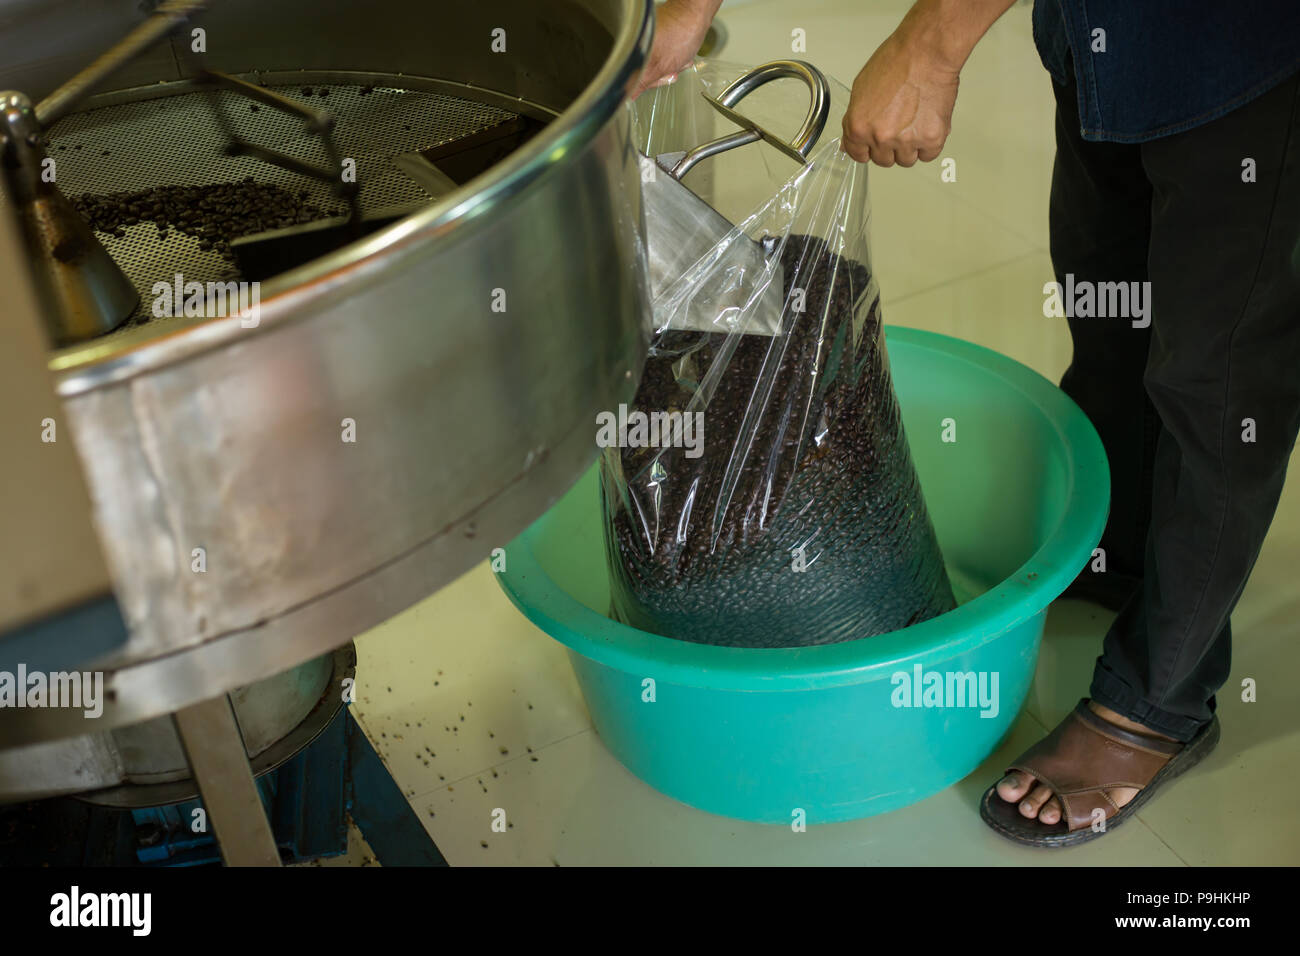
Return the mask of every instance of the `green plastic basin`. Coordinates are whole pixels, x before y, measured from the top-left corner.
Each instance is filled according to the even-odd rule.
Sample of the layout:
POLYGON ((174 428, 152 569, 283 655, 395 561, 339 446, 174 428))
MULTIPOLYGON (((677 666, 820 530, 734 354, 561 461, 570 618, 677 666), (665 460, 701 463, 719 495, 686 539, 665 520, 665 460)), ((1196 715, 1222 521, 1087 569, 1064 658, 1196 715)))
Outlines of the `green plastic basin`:
POLYGON ((629 770, 660 791, 694 807, 741 819, 773 823, 844 821, 896 809, 929 796, 969 774, 997 747, 1023 704, 1031 682, 1048 607, 1089 559, 1102 533, 1110 497, 1105 452, 1091 424, 1075 404, 1052 383, 1008 357, 960 339, 889 326, 886 346, 913 456, 960 606, 936 619, 886 634, 834 645, 779 650, 717 647, 679 641, 627 627, 606 617, 608 589, 596 468, 508 546, 500 583, 516 606, 541 629, 567 647, 595 727, 607 747, 629 770))

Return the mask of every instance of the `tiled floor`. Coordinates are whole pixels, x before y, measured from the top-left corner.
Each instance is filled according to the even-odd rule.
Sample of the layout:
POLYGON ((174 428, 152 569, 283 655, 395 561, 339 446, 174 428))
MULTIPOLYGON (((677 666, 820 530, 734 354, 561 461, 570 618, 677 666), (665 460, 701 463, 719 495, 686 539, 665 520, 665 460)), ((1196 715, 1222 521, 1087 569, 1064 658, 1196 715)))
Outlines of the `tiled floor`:
MULTIPOLYGON (((1300 698, 1286 677, 1300 669, 1300 591, 1294 572, 1300 557, 1300 486, 1293 480, 1234 621, 1236 650, 1233 674, 1220 699, 1223 743, 1209 760, 1141 813, 1138 821, 1091 845, 1055 854, 1020 849, 994 836, 975 815, 978 796, 1008 760, 1053 725, 1084 692, 1109 616, 1089 605, 1060 601, 1051 610, 1034 689, 1010 738, 976 773, 944 792, 896 813, 794 833, 788 828, 739 823, 687 808, 638 781, 611 756, 595 734, 563 650, 514 611, 485 565, 359 640, 357 715, 447 858, 455 865, 690 864, 1223 864, 1300 862, 1300 825, 1287 789, 1300 778, 1300 698), (1242 703, 1234 689, 1248 676, 1258 681, 1258 703, 1242 703), (504 834, 492 830, 493 811, 500 808, 509 822, 504 834)), ((872 171, 873 239, 888 321, 971 339, 1008 354, 1055 380, 1069 361, 1069 342, 1062 322, 1042 318, 1042 285, 1051 278, 1046 235, 1046 204, 1052 157, 1052 96, 1029 35, 1028 7, 1014 7, 987 35, 963 74, 952 136, 944 154, 957 160, 957 182, 942 183, 938 164, 872 171)), ((847 84, 908 6, 901 0, 748 1, 724 5, 728 61, 757 62, 789 55, 791 29, 807 31, 807 58, 847 84)))

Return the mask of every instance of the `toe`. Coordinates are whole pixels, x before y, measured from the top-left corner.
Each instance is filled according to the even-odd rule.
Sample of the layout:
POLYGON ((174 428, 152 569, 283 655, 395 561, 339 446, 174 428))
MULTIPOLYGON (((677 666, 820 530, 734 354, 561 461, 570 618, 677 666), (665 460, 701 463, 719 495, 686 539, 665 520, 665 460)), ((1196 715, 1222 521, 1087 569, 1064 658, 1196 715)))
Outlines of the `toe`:
POLYGON ((1054 795, 1043 805, 1038 814, 1038 820, 1044 824, 1053 825, 1060 822, 1062 815, 1062 808, 1058 798, 1054 795))
POLYGON ((1052 791, 1046 786, 1039 784, 1020 802, 1019 807, 1020 813, 1027 818, 1035 818, 1043 806, 1052 796, 1052 791))
POLYGON ((1020 771, 1011 771, 1001 780, 997 783, 996 788, 998 795, 1006 802, 1014 803, 1019 801, 1029 792, 1034 781, 1033 777, 1020 771))

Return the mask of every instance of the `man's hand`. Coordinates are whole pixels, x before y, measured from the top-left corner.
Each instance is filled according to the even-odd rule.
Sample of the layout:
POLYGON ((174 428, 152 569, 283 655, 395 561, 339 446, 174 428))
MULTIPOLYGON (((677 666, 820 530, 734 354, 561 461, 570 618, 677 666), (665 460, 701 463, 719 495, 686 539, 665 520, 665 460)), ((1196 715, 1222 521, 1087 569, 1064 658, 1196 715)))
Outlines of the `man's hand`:
POLYGON ((913 166, 917 160, 930 161, 938 156, 949 134, 958 88, 959 72, 978 40, 1014 0, 918 0, 895 32, 883 42, 856 77, 843 123, 842 149, 856 161, 872 161, 882 166, 913 166))
POLYGON ((722 0, 668 0, 657 9, 655 33, 651 52, 633 96, 638 96, 647 89, 672 80, 678 72, 692 64, 722 0))

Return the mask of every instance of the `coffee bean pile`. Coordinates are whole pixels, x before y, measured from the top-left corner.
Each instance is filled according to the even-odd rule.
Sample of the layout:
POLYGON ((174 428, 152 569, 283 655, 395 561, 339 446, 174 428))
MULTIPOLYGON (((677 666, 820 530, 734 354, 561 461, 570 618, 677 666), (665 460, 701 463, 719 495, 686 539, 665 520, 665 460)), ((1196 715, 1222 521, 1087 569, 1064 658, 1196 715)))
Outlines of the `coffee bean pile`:
POLYGON ((878 300, 866 266, 837 255, 816 237, 790 235, 781 254, 787 303, 793 287, 805 290, 804 312, 786 311, 782 334, 772 337, 668 330, 656 339, 633 405, 642 412, 703 410, 703 455, 688 459, 685 448, 607 449, 601 471, 613 617, 640 629, 693 642, 746 647, 789 647, 832 643, 880 634, 931 618, 956 606, 913 465, 893 389, 880 324, 878 300))
POLYGON ((230 242, 239 237, 267 230, 308 223, 319 219, 346 214, 344 208, 323 207, 310 199, 308 190, 291 191, 280 186, 246 177, 238 181, 213 185, 161 186, 137 192, 78 196, 71 201, 94 230, 120 238, 126 235, 126 227, 146 222, 156 224, 158 240, 165 241, 175 232, 198 237, 201 250, 213 250, 230 260, 230 242))

